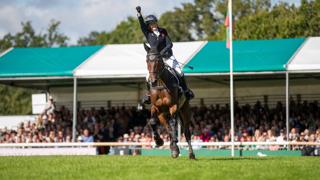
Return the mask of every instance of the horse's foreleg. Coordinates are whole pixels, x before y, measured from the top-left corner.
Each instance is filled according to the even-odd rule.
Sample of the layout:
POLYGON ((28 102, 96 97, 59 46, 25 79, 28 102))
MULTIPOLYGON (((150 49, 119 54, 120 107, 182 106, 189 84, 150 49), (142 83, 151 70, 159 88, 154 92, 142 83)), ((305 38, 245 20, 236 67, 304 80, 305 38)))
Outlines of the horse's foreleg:
MULTIPOLYGON (((172 111, 172 110, 170 107, 171 118, 169 119, 170 133, 171 140, 170 147, 173 159, 178 157, 180 153, 179 148, 177 145, 178 140, 177 129, 177 115, 176 111, 172 111)), ((175 108, 176 110, 176 107, 172 107, 175 108)))
POLYGON ((171 143, 175 143, 175 145, 178 141, 177 130, 177 121, 176 117, 172 117, 169 121, 170 129, 171 143))
POLYGON ((150 125, 152 129, 153 135, 155 141, 157 146, 161 146, 165 143, 164 142, 161 138, 157 130, 158 124, 158 120, 157 115, 155 110, 151 109, 151 118, 149 122, 150 122, 150 125))

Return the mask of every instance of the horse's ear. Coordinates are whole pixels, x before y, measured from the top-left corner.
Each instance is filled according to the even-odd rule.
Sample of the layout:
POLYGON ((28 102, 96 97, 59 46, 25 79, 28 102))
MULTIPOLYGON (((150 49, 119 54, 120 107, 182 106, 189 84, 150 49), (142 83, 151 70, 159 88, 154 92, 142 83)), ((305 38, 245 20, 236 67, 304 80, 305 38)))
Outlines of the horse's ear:
POLYGON ((148 54, 151 48, 146 44, 146 43, 145 41, 143 44, 145 49, 148 54))

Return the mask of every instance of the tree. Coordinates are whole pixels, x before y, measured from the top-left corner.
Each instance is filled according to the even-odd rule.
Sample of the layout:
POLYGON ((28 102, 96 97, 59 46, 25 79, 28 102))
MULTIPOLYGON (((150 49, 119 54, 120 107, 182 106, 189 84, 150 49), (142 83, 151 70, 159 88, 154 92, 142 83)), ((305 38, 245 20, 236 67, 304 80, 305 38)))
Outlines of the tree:
POLYGON ((67 42, 69 39, 68 37, 58 31, 59 29, 60 23, 61 25, 60 21, 52 20, 51 21, 48 27, 47 32, 46 34, 42 35, 42 37, 45 43, 45 47, 62 46, 67 46, 67 42))
POLYGON ((302 0, 301 3, 301 5, 299 9, 299 14, 301 17, 301 27, 299 28, 303 29, 303 35, 307 37, 308 36, 320 36, 320 2, 319 0, 313 1, 302 0))
POLYGON ((169 33, 170 37, 173 41, 190 41, 195 40, 198 38, 196 36, 191 33, 196 31, 196 28, 195 23, 197 16, 196 11, 194 5, 190 3, 184 3, 186 4, 182 4, 182 8, 175 8, 175 10, 164 13, 160 18, 159 22, 160 26, 165 27, 169 33))
POLYGON ((136 18, 132 17, 128 17, 126 20, 119 23, 114 30, 108 33, 104 31, 100 32, 94 31, 89 34, 88 37, 82 37, 78 40, 78 44, 83 45, 92 45, 113 44, 122 44, 135 43, 139 43, 143 42, 143 35, 141 32, 139 24, 136 18))
POLYGON ((0 41, 0 51, 3 51, 11 47, 45 47, 62 46, 66 46, 69 38, 58 31, 58 30, 60 23, 59 21, 51 20, 51 21, 47 29, 47 32, 43 34, 41 33, 36 33, 30 21, 20 23, 22 27, 21 31, 13 35, 10 33, 6 34, 0 41))
POLYGON ((0 97, 0 114, 3 115, 16 114, 14 115, 23 114, 31 114, 31 95, 32 91, 27 89, 12 87, 4 85, 0 85, 0 94, 2 94, 0 97))
POLYGON ((82 37, 78 40, 78 44, 81 45, 96 45, 107 44, 109 39, 110 39, 110 35, 108 33, 104 32, 101 32, 93 31, 87 36, 89 37, 82 37))

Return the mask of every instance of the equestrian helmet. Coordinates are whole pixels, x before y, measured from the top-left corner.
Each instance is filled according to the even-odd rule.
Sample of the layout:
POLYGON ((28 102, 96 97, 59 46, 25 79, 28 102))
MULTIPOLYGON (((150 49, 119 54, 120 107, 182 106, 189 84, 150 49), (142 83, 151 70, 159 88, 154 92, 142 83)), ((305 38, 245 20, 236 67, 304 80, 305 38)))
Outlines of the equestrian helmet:
POLYGON ((158 21, 157 17, 153 15, 148 15, 145 19, 146 24, 148 25, 152 23, 157 23, 158 21))

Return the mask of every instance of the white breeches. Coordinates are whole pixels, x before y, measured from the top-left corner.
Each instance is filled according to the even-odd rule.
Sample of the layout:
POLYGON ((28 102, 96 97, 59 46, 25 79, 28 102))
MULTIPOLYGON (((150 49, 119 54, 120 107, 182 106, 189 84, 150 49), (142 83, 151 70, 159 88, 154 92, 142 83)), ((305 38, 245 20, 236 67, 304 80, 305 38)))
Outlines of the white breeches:
MULTIPOLYGON (((181 68, 178 62, 174 56, 169 57, 171 58, 165 59, 164 58, 164 62, 169 66, 174 69, 178 72, 180 76, 183 76, 183 73, 181 68)), ((146 77, 146 81, 148 81, 149 77, 149 73, 147 73, 146 77)))

